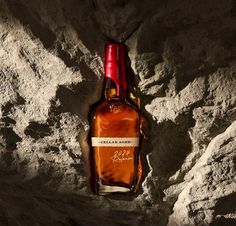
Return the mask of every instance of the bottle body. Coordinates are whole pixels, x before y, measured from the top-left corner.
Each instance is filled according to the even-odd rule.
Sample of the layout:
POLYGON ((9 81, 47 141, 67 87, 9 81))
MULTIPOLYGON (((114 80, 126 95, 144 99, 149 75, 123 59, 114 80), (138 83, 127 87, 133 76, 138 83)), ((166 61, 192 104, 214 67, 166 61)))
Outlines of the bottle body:
POLYGON ((93 161, 93 188, 96 194, 104 194, 114 192, 125 192, 134 191, 137 184, 137 177, 139 150, 139 138, 140 134, 139 129, 139 112, 127 102, 118 100, 111 100, 109 101, 104 101, 97 107, 92 116, 91 123, 91 139, 92 147, 91 153, 93 161))

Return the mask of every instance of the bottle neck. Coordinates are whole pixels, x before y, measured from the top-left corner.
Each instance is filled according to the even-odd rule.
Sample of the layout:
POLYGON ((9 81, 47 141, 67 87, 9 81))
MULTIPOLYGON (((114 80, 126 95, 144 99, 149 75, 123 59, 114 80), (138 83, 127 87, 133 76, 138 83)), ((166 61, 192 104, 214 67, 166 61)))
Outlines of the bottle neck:
POLYGON ((114 99, 125 100, 126 98, 127 93, 125 92, 127 92, 125 87, 121 86, 117 87, 116 83, 111 79, 110 78, 106 78, 105 83, 105 88, 104 93, 105 99, 110 100, 110 99, 114 99))
POLYGON ((125 99, 126 97, 127 82, 126 79, 126 47, 124 44, 112 43, 113 44, 108 44, 106 47, 106 52, 105 73, 105 77, 106 81, 105 90, 105 98, 108 99, 114 98, 119 99, 125 99))

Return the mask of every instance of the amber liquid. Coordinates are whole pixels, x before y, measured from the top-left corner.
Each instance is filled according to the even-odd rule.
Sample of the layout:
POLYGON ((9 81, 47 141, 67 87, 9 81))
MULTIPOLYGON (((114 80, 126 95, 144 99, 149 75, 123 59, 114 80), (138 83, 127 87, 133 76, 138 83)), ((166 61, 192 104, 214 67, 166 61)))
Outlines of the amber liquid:
MULTIPOLYGON (((92 181, 92 185, 94 192, 101 195, 116 192, 134 192, 139 179, 138 175, 139 167, 138 168, 139 160, 139 146, 124 146, 106 146, 102 147, 98 146, 91 147, 90 155, 92 166, 91 171, 92 181)), ((127 101, 126 98, 117 96, 114 89, 108 89, 106 93, 106 98, 96 107, 91 116, 91 137, 108 138, 112 141, 113 138, 139 138, 140 134, 140 122, 138 109, 127 101)))

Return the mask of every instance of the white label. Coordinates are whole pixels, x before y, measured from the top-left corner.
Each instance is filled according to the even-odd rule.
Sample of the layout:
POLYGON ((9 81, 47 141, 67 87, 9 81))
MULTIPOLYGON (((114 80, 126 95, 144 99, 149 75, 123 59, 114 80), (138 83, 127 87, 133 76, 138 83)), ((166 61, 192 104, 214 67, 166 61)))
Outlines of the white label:
POLYGON ((138 147, 139 145, 139 137, 92 137, 91 139, 93 148, 94 147, 138 147))

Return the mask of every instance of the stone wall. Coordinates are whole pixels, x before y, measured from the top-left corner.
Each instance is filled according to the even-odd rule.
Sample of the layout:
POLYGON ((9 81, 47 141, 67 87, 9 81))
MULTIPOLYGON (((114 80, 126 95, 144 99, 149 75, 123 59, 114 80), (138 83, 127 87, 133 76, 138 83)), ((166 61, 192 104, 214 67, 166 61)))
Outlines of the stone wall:
POLYGON ((236 2, 232 0, 181 0, 161 1, 95 0, 91 1, 79 0, 0 0, 0 225, 44 226, 115 225, 140 225, 177 226, 206 225, 217 226, 236 225, 236 21, 236 2), (89 128, 88 121, 89 107, 101 97, 104 54, 104 45, 110 40, 125 42, 128 47, 130 60, 129 73, 132 78, 134 91, 141 98, 143 114, 148 122, 148 140, 142 145, 142 156, 144 169, 142 185, 138 195, 130 197, 125 196, 101 197, 93 195, 88 187, 87 162, 88 149, 86 139, 89 128))

